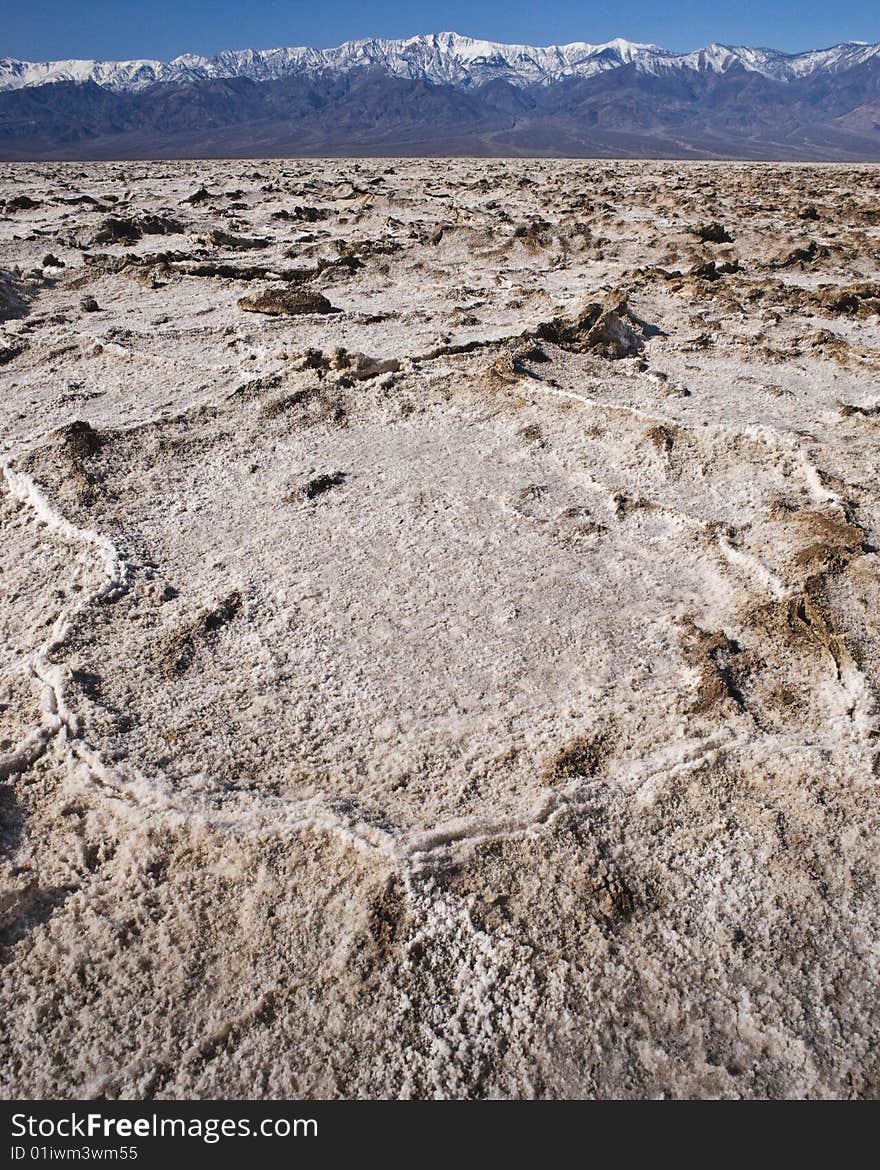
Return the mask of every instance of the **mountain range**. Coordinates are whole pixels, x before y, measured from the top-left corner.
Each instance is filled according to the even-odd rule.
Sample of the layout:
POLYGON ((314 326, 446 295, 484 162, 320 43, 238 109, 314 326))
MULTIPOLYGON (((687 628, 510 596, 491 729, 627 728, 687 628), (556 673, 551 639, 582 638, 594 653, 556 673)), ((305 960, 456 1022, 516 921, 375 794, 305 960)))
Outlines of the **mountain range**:
POLYGON ((624 40, 542 47, 500 44, 447 32, 398 40, 372 39, 348 42, 333 49, 287 48, 222 52, 209 58, 187 54, 171 60, 29 62, 0 57, 0 159, 437 154, 880 160, 880 44, 853 42, 800 53, 713 44, 686 54, 624 40))

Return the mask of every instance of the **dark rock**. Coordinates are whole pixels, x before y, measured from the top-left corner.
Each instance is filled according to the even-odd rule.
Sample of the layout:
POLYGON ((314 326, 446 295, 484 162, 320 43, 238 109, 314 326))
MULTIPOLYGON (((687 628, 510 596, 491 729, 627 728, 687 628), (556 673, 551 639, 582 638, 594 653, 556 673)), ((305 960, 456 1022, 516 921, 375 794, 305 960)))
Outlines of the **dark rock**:
POLYGON ((17 196, 5 203, 5 211, 10 212, 39 208, 41 203, 24 194, 17 196))
POLYGON ((211 195, 203 185, 189 196, 183 199, 182 202, 193 205, 199 204, 207 201, 211 199, 211 195))
POLYGON ((696 227, 693 232, 704 242, 719 244, 733 242, 733 238, 727 231, 724 226, 717 222, 713 222, 708 224, 696 227))
POLYGON ((335 311, 330 301, 320 293, 290 288, 274 289, 269 288, 256 295, 240 298, 237 305, 245 311, 256 312, 272 315, 287 316, 311 314, 325 314, 335 311))

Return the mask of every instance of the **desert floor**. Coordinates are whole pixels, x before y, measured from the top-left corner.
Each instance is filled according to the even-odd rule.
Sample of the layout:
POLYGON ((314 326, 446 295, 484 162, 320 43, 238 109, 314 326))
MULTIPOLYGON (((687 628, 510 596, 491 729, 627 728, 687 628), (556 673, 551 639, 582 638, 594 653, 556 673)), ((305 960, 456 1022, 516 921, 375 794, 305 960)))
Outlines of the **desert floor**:
POLYGON ((878 822, 880 651, 880 168, 726 164, 345 160, 341 161, 0 165, 0 1093, 30 1097, 874 1097, 880 1090, 878 822))

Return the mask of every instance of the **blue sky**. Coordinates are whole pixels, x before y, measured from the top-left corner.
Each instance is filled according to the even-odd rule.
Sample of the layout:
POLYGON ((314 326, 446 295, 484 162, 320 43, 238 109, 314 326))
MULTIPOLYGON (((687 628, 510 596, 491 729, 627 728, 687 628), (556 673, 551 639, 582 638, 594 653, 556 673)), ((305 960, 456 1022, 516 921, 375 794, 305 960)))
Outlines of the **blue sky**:
POLYGON ((347 39, 375 35, 392 37, 449 29, 473 36, 538 44, 559 43, 572 40, 603 41, 616 36, 657 43, 673 49, 691 49, 712 41, 769 46, 790 51, 833 44, 846 39, 880 41, 880 1, 871 0, 747 0, 725 5, 698 0, 630 0, 626 5, 558 0, 526 3, 519 0, 431 0, 388 0, 372 4, 354 0, 135 0, 0 0, 0 55, 28 59, 153 57, 166 58, 188 51, 209 55, 219 49, 304 44, 329 47, 347 39))

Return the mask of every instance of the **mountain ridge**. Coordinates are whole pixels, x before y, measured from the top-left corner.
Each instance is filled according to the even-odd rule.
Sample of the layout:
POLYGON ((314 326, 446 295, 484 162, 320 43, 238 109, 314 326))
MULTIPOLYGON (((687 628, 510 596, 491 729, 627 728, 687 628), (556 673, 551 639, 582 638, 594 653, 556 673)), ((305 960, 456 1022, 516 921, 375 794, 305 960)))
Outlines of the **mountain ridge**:
POLYGON ((136 91, 155 84, 185 83, 236 78, 264 81, 377 68, 393 76, 468 89, 501 79, 518 88, 553 85, 568 78, 587 78, 632 64, 641 73, 661 75, 685 70, 723 74, 739 68, 781 82, 840 73, 872 59, 880 59, 880 43, 846 41, 828 48, 786 53, 770 48, 711 44, 687 53, 618 38, 603 43, 573 42, 563 45, 535 46, 496 42, 445 32, 395 39, 371 38, 349 41, 332 48, 320 49, 304 46, 223 51, 211 57, 185 53, 166 62, 147 58, 118 61, 79 59, 39 62, 0 57, 0 92, 63 82, 91 82, 114 91, 136 91))
POLYGON ((0 92, 0 159, 70 159, 421 155, 532 156, 880 161, 880 46, 853 42, 804 54, 779 54, 769 49, 730 50, 713 45, 684 57, 659 48, 617 40, 601 46, 565 46, 504 56, 493 43, 440 34, 401 42, 363 41, 346 48, 335 68, 325 67, 314 49, 305 63, 293 50, 276 50, 270 61, 255 51, 219 56, 214 65, 223 76, 201 76, 199 58, 185 58, 185 76, 158 80, 135 61, 116 71, 84 62, 76 79, 56 71, 54 82, 26 83, 27 70, 18 69, 17 83, 0 92))

